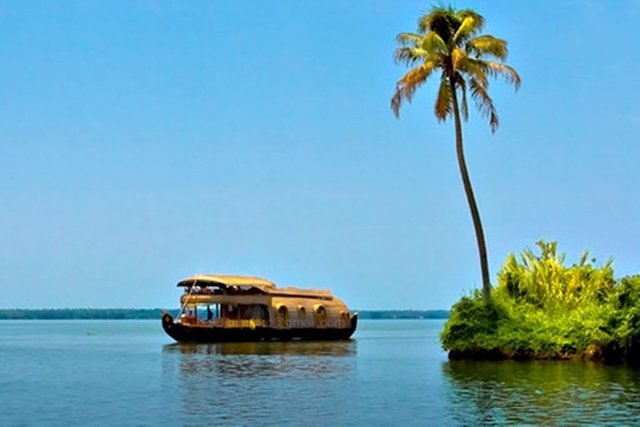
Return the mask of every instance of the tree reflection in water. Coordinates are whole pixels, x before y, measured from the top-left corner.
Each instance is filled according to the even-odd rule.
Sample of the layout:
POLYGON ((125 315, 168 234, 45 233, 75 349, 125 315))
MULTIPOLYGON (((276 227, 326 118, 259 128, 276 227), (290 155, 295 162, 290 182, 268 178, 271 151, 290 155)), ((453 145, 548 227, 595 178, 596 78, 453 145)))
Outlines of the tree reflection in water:
POLYGON ((531 361, 527 362, 507 361, 449 361, 443 364, 443 372, 448 385, 447 398, 451 413, 460 424, 508 423, 545 424, 581 423, 598 424, 606 423, 627 424, 640 413, 640 371, 636 368, 621 366, 610 366, 589 362, 531 361))
POLYGON ((305 407, 310 411, 317 406, 314 396, 336 397, 349 392, 356 369, 357 344, 355 340, 331 342, 279 342, 200 344, 172 344, 163 346, 163 374, 168 389, 179 390, 179 395, 171 398, 181 400, 183 416, 199 423, 217 424, 240 419, 244 422, 260 422, 261 417, 269 415, 270 420, 282 410, 283 417, 294 409, 304 414, 305 407), (342 388, 342 393, 334 393, 342 388))

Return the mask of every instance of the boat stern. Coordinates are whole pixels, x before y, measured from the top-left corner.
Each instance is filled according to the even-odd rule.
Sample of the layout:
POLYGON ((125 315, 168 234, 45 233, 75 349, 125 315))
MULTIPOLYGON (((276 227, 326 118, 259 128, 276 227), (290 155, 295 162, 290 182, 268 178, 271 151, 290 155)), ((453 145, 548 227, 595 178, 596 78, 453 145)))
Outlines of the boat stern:
POLYGON ((351 325, 351 333, 352 335, 355 331, 357 327, 358 321, 358 317, 359 313, 357 312, 353 313, 352 313, 350 317, 351 325))

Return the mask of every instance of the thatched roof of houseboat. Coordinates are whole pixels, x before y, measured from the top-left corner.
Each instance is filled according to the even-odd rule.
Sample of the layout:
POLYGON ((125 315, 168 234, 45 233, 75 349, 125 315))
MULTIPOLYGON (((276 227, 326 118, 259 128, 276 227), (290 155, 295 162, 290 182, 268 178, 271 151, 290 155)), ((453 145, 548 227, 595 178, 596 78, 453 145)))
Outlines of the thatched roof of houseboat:
POLYGON ((276 288, 275 284, 268 280, 262 278, 246 276, 225 275, 213 274, 202 274, 198 275, 190 276, 180 281, 177 286, 182 287, 193 286, 191 285, 228 287, 235 286, 248 286, 257 288, 266 291, 276 288))
POLYGON ((217 286, 225 288, 228 287, 252 287, 272 296, 285 297, 309 297, 329 300, 333 298, 331 291, 327 290, 309 289, 304 289, 293 287, 277 288, 275 284, 267 279, 248 276, 227 275, 217 274, 202 274, 190 276, 180 281, 177 286, 179 287, 200 286, 217 286))

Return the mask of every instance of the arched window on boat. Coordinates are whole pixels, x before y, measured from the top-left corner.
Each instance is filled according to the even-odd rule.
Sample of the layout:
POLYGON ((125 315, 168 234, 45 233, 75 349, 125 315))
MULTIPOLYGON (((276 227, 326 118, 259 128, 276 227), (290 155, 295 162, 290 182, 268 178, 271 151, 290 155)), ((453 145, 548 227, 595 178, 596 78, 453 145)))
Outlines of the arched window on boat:
POLYGON ((327 313, 325 307, 319 304, 318 304, 314 306, 315 322, 315 326, 321 328, 322 328, 326 327, 327 323, 327 313))
POLYGON ((289 326, 289 316, 287 307, 283 304, 279 304, 278 306, 277 304, 277 309, 276 326, 280 328, 284 328, 289 326))
POLYGON ((348 311, 344 310, 341 311, 341 316, 340 323, 339 327, 346 327, 350 322, 349 323, 350 316, 348 311))
POLYGON ((312 326, 307 318, 306 308, 302 305, 300 303, 297 307, 298 311, 298 322, 297 327, 302 327, 306 328, 312 326))

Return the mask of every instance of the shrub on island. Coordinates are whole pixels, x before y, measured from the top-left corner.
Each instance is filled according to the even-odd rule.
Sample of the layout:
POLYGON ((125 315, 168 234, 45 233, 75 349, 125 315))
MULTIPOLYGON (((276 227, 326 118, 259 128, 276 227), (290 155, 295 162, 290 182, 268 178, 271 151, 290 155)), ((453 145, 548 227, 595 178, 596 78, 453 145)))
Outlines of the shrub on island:
POLYGON ((512 254, 508 256, 500 272, 490 301, 485 301, 478 290, 464 297, 452 307, 450 316, 441 335, 441 344, 452 359, 466 358, 475 359, 572 359, 579 358, 615 361, 636 359, 640 354, 640 275, 615 280, 611 260, 600 266, 584 252, 577 263, 567 267, 565 255, 557 253, 557 243, 539 241, 540 255, 524 248, 519 258, 512 254))

